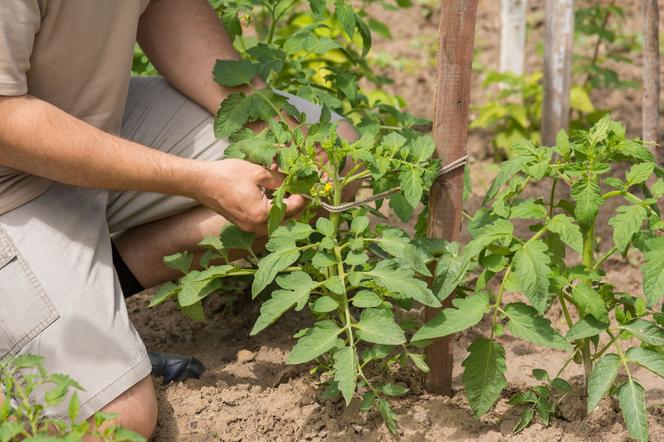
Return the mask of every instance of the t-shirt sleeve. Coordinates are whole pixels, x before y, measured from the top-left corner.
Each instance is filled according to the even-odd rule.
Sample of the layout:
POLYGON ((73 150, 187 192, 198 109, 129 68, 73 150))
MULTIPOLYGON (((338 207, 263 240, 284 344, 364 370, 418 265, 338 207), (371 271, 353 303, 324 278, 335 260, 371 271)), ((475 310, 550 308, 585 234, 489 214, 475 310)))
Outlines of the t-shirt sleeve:
POLYGON ((28 91, 26 74, 30 67, 30 59, 36 34, 39 30, 41 23, 41 15, 38 0, 1 0, 2 4, 0 8, 0 96, 14 96, 26 94, 28 91))

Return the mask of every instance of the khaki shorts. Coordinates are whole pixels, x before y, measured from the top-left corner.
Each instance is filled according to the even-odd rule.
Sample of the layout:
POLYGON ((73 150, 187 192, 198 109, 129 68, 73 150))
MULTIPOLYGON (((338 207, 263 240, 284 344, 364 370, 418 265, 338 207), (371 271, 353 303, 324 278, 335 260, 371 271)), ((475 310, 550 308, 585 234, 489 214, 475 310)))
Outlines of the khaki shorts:
MULTIPOLYGON (((44 356, 47 371, 68 374, 86 389, 79 393, 81 408, 79 419, 87 418, 149 374, 151 369, 143 343, 129 319, 120 286, 112 262, 111 235, 122 230, 180 213, 197 205, 195 201, 182 197, 136 192, 113 192, 75 187, 54 183, 50 189, 29 203, 0 216, 0 360, 8 356, 29 353, 44 356)), ((213 117, 205 110, 172 88, 162 78, 134 78, 131 82, 123 123, 123 137, 177 156, 206 160, 219 160, 228 142, 215 139, 213 132, 213 117)), ((288 96, 290 102, 306 114, 311 123, 320 117, 320 108, 297 97, 288 96)), ((67 401, 47 412, 51 417, 67 416, 67 401)), ((40 391, 32 399, 39 402, 40 391)))

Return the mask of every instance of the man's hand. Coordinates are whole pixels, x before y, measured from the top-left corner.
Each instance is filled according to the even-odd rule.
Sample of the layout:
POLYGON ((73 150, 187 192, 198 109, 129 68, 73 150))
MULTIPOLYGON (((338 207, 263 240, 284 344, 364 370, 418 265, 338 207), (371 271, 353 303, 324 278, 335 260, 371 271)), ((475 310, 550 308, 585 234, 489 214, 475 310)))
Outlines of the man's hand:
MULTIPOLYGON (((207 207, 224 216, 243 230, 264 235, 267 231, 267 221, 272 202, 265 193, 265 189, 275 190, 283 181, 283 175, 277 171, 265 169, 264 167, 242 160, 234 159, 227 159, 219 161, 201 163, 201 173, 199 182, 195 185, 193 197, 207 207)), ((283 201, 287 206, 286 217, 292 217, 299 213, 306 205, 306 200, 301 195, 291 195, 283 201)))

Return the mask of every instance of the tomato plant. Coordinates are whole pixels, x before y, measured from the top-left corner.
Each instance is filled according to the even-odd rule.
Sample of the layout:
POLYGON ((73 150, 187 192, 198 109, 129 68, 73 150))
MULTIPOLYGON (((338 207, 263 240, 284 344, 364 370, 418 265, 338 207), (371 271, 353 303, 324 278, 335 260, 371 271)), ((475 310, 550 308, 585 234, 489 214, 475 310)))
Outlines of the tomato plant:
POLYGON ((542 384, 512 398, 512 404, 526 405, 525 412, 515 430, 523 429, 537 415, 546 426, 561 397, 572 388, 561 376, 572 361, 583 365, 588 396, 587 411, 591 413, 605 395, 617 396, 629 433, 638 440, 648 439, 644 389, 629 368, 640 365, 664 378, 664 313, 658 308, 664 295, 664 242, 660 234, 664 225, 656 202, 664 195, 664 170, 656 166, 652 154, 640 141, 626 138, 624 127, 606 116, 587 131, 575 131, 571 137, 561 130, 555 147, 537 147, 525 141, 512 146, 516 156, 503 164, 484 201, 485 207, 479 210, 468 225, 472 240, 459 252, 439 260, 434 281, 434 292, 440 300, 448 296, 474 267, 480 272, 469 285, 474 290, 462 292, 453 302, 455 307, 446 309, 416 332, 411 342, 449 335, 475 326, 486 316, 491 325, 490 335, 476 337, 468 349, 470 353, 464 363, 463 383, 472 410, 478 415, 486 413, 500 396, 506 385, 505 351, 497 338, 505 332, 538 345, 568 352, 567 360, 555 375, 539 368, 532 373, 542 384), (642 254, 643 295, 618 291, 607 279, 604 267, 609 257, 642 254), (529 185, 545 182, 550 181, 550 194, 544 198, 525 198, 521 195, 529 185), (555 306, 562 310, 567 326, 565 330, 557 330, 545 316, 555 306), (612 241, 600 250, 595 233, 600 224, 606 224, 613 230, 612 241), (600 210, 615 198, 622 200, 610 218, 598 217, 600 210), (621 163, 631 164, 623 179, 615 177, 621 163), (523 295, 523 301, 505 297, 510 292, 523 295), (625 377, 617 377, 622 368, 625 377))
MULTIPOLYGON (((256 297, 267 291, 269 296, 251 333, 259 333, 289 310, 309 308, 315 320, 312 326, 301 331, 287 362, 293 364, 315 361, 326 380, 326 396, 341 395, 347 404, 355 397, 362 397, 364 410, 377 407, 391 431, 396 431, 395 417, 387 398, 404 394, 408 389, 389 380, 392 368, 411 364, 422 370, 428 370, 418 345, 409 345, 407 336, 415 326, 413 308, 419 304, 436 307, 441 305, 423 279, 431 275, 427 265, 444 251, 445 243, 420 239, 414 240, 402 230, 384 225, 371 226, 367 215, 369 207, 357 207, 347 211, 324 214, 313 221, 323 203, 338 207, 348 187, 364 181, 376 194, 397 187, 401 190, 390 196, 390 204, 404 221, 410 219, 437 175, 439 163, 431 159, 435 148, 432 139, 406 127, 399 131, 390 131, 370 121, 361 127, 362 135, 357 141, 349 142, 339 137, 329 106, 324 103, 319 123, 304 127, 305 118, 278 93, 269 88, 257 89, 250 85, 256 74, 268 81, 288 63, 288 55, 265 45, 241 61, 217 61, 215 79, 225 86, 246 85, 253 89, 250 94, 233 94, 222 103, 215 124, 216 135, 232 140, 224 155, 268 166, 275 162, 285 175, 284 183, 272 195, 273 203, 268 222, 270 235, 266 255, 259 259, 252 248, 255 237, 232 226, 225 228, 218 237, 204 239, 202 245, 208 249, 201 261, 202 270, 191 270, 192 256, 187 253, 167 257, 165 263, 185 273, 180 281, 163 286, 152 301, 153 306, 175 296, 186 314, 199 320, 202 316, 201 300, 220 287, 224 278, 241 275, 253 275, 252 296, 256 297), (311 203, 301 219, 283 224, 284 208, 283 199, 288 194, 307 194, 311 203), (248 265, 229 261, 229 250, 240 249, 249 254, 248 265), (268 122, 267 127, 257 134, 244 127, 246 123, 259 120, 268 122), (286 116, 298 124, 287 123, 286 116)), ((284 43, 300 51, 321 44, 332 45, 309 31, 303 38, 297 33, 284 43)))
MULTIPOLYGON (((355 396, 362 396, 364 410, 377 406, 391 431, 395 431, 395 418, 386 397, 406 394, 407 388, 391 382, 373 380, 380 369, 411 363, 423 371, 429 370, 417 346, 409 344, 406 333, 414 328, 412 309, 418 304, 436 307, 442 305, 422 278, 432 275, 426 265, 444 251, 444 244, 423 239, 412 240, 403 230, 383 225, 371 226, 364 207, 319 217, 312 227, 313 211, 306 212, 302 219, 280 225, 283 217, 283 198, 288 193, 308 194, 311 198, 310 209, 315 210, 322 202, 339 206, 345 188, 360 180, 370 179, 371 186, 376 192, 400 186, 401 192, 392 196, 410 216, 437 175, 438 162, 430 160, 435 148, 429 136, 406 137, 394 132, 381 136, 366 134, 352 144, 336 136, 336 124, 329 122, 330 113, 324 110, 322 120, 305 131, 272 118, 266 130, 257 136, 239 130, 227 152, 232 156, 267 165, 274 159, 286 176, 284 184, 275 191, 269 220, 270 232, 266 255, 258 259, 252 249, 255 236, 230 225, 218 237, 208 238, 201 243, 209 250, 200 261, 205 270, 191 270, 192 256, 187 253, 166 257, 167 264, 185 273, 178 283, 170 283, 160 289, 153 300, 154 305, 176 296, 180 306, 194 319, 202 316, 201 299, 220 287, 224 277, 253 274, 252 296, 256 297, 267 290, 271 296, 263 304, 251 334, 259 333, 290 309, 310 309, 316 323, 296 334, 298 340, 287 360, 290 365, 315 361, 328 378, 326 395, 341 394, 348 405, 355 396), (240 249, 249 253, 249 266, 228 261, 229 250, 240 249), (355 165, 345 174, 340 173, 347 158, 355 165), (320 158, 318 146, 326 153, 327 161, 320 158), (210 266, 219 259, 225 263, 210 266)), ((266 89, 245 97, 231 97, 223 104, 219 119, 225 123, 225 115, 245 100, 272 101, 266 89)), ((278 113, 267 104, 264 110, 272 117, 278 113)), ((389 379, 389 372, 379 379, 389 379)))

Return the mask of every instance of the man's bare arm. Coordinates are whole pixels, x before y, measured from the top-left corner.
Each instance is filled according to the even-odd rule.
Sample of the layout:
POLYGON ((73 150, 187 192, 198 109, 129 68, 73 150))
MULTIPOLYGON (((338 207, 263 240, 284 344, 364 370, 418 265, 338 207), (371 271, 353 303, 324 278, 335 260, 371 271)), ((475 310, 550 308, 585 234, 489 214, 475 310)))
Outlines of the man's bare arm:
MULTIPOLYGON (((35 175, 72 185, 107 189, 147 191, 187 196, 196 199, 246 230, 262 231, 270 204, 260 187, 275 188, 281 181, 279 174, 242 160, 226 160, 210 162, 179 158, 106 133, 35 97, 26 95, 18 97, 0 97, 0 164, 35 175)), ((287 201, 291 212, 299 211, 305 203, 300 197, 292 197, 287 201)))
POLYGON ((150 60, 171 85, 212 113, 216 113, 221 102, 231 93, 242 89, 222 87, 213 80, 212 71, 217 59, 238 59, 239 56, 233 47, 229 37, 207 0, 153 0, 139 19, 138 42, 150 60))

